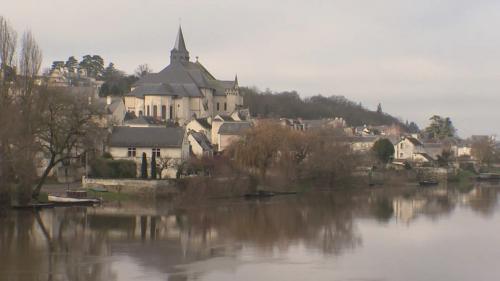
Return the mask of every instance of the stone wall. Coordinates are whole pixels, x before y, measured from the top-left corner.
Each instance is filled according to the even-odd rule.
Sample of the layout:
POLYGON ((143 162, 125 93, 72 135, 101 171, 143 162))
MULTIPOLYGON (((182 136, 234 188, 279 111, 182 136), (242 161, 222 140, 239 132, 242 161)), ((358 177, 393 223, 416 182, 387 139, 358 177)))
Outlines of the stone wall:
POLYGON ((177 194, 179 190, 175 180, 168 179, 162 180, 154 180, 132 179, 104 179, 88 178, 84 176, 82 178, 82 184, 83 188, 106 188, 108 191, 135 194, 153 195, 159 193, 166 195, 170 194, 172 195, 177 194))

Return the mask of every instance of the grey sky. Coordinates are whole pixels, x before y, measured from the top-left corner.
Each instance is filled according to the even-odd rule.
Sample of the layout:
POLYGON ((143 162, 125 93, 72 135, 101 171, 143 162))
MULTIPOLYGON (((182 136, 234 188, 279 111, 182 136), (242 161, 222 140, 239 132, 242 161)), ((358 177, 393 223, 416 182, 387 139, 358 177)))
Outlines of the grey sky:
POLYGON ((9 19, 19 33, 27 27, 33 30, 44 52, 44 66, 49 66, 53 60, 62 60, 71 55, 99 54, 119 68, 131 73, 138 64, 147 63, 157 72, 169 63, 169 52, 173 45, 180 17, 188 49, 193 59, 198 55, 203 64, 218 78, 229 79, 238 74, 240 84, 279 91, 295 89, 305 96, 321 93, 343 95, 372 109, 381 101, 384 110, 404 119, 415 120, 422 127, 427 125, 427 118, 434 114, 450 116, 458 128, 460 135, 500 133, 500 94, 500 34, 497 29, 500 24, 500 0, 398 0, 260 1, 237 1, 233 0, 203 1, 186 0, 182 1, 150 0, 133 1, 117 0, 96 1, 38 0, 0 0, 0 14, 9 19))

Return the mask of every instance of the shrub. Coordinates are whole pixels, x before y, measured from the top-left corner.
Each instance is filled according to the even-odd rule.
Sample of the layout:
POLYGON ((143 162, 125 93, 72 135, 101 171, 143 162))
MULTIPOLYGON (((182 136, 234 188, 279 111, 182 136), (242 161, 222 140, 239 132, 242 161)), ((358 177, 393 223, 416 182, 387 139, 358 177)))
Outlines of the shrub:
POLYGON ((135 162, 131 160, 112 160, 103 158, 99 158, 91 162, 91 176, 98 178, 136 178, 136 171, 137 167, 135 162))

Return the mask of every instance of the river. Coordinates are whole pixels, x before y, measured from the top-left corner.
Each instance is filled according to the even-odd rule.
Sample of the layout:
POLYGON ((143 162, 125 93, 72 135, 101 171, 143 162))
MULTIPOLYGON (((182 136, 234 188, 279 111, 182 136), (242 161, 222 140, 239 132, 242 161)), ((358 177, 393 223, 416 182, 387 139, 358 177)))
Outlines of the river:
POLYGON ((136 201, 114 202, 95 207, 71 207, 47 209, 38 212, 28 211, 10 211, 0 216, 0 280, 86 280, 90 281, 119 280, 218 280, 329 280, 408 280, 497 280, 500 275, 500 212, 498 206, 499 186, 482 184, 469 188, 438 187, 426 188, 388 188, 367 190, 319 192, 314 194, 280 196, 266 200, 249 201, 242 199, 216 200, 180 207, 164 201, 146 202, 136 201))

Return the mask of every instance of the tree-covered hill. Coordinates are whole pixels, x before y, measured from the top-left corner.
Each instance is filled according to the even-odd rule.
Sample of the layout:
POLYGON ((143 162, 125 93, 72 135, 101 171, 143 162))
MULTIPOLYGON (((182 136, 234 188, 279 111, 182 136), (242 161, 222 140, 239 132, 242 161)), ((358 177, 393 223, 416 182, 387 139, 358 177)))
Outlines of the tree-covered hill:
POLYGON ((249 107, 253 116, 258 117, 277 117, 315 119, 339 117, 343 117, 350 126, 375 125, 387 125, 398 124, 405 126, 402 121, 392 116, 381 111, 372 111, 367 109, 361 105, 349 100, 342 96, 331 96, 327 97, 319 95, 305 98, 301 98, 296 91, 286 92, 272 93, 268 91, 261 92, 254 88, 241 87, 240 90, 244 97, 244 103, 245 107, 249 107))

